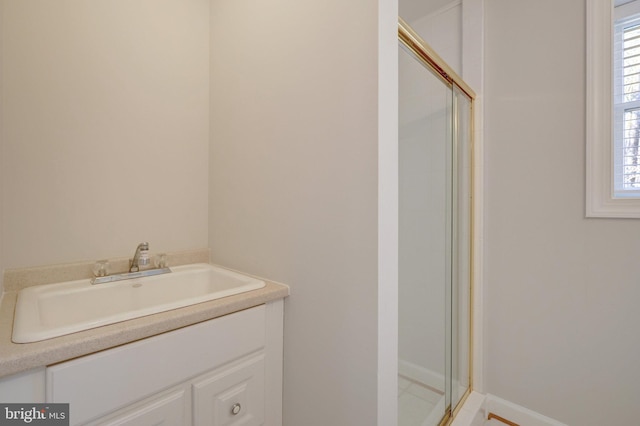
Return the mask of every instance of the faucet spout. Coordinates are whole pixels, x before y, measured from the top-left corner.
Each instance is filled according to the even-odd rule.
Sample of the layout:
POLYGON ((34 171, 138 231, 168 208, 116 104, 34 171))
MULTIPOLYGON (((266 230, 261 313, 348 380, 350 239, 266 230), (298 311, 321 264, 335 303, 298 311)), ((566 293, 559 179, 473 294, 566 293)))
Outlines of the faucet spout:
POLYGON ((142 242, 137 246, 136 251, 133 258, 130 263, 130 267, 129 272, 137 272, 140 270, 140 266, 144 266, 149 264, 148 250, 149 250, 149 242, 142 242))

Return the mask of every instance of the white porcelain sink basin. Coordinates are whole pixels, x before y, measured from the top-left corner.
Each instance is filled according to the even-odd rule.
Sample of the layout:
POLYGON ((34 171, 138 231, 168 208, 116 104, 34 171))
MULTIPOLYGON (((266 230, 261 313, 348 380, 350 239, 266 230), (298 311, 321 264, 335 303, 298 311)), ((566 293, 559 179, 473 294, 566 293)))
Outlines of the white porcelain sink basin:
POLYGON ((89 279, 28 287, 19 292, 16 307, 12 339, 16 343, 26 343, 38 341, 152 314, 191 305, 261 288, 266 285, 263 281, 208 264, 193 264, 173 267, 171 273, 101 284, 92 285, 89 279))

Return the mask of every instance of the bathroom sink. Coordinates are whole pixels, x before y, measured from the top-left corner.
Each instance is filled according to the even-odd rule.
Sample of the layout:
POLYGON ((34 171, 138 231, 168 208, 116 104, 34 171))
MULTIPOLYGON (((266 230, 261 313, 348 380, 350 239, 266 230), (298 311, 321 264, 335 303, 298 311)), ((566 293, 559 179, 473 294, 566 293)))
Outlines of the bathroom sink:
POLYGON ((18 292, 14 322, 12 340, 16 343, 26 343, 38 341, 110 324, 254 290, 265 286, 265 282, 251 277, 208 264, 192 264, 181 266, 171 267, 171 273, 107 283, 92 285, 88 279, 28 287, 18 292))

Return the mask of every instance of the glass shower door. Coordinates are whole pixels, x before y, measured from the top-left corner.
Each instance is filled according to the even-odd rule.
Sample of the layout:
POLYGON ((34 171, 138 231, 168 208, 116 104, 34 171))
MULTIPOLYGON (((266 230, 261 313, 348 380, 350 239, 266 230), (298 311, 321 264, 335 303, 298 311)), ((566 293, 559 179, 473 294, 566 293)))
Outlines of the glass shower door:
POLYGON ((452 89, 407 51, 399 49, 399 109, 399 372, 399 426, 437 426, 451 405, 450 381, 451 361, 451 330, 452 230, 452 161, 453 157, 452 130, 452 89))
POLYGON ((472 143, 473 92, 457 77, 453 77, 428 54, 434 53, 427 46, 421 51, 423 40, 402 36, 399 53, 399 259, 398 422, 399 426, 432 426, 449 424, 457 408, 471 390, 471 339, 472 143))

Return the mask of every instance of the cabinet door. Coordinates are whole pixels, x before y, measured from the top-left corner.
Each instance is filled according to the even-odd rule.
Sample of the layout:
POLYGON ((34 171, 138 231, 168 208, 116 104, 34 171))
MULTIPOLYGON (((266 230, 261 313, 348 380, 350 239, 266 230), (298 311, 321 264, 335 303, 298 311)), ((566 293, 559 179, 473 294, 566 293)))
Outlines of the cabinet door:
POLYGON ((94 423, 95 425, 106 426, 181 426, 187 425, 188 419, 188 392, 182 388, 160 396, 152 398, 114 415, 105 420, 94 423))
POLYGON ((259 426, 264 424, 264 354, 260 353, 244 360, 214 371, 193 382, 193 417, 195 426, 259 426))

